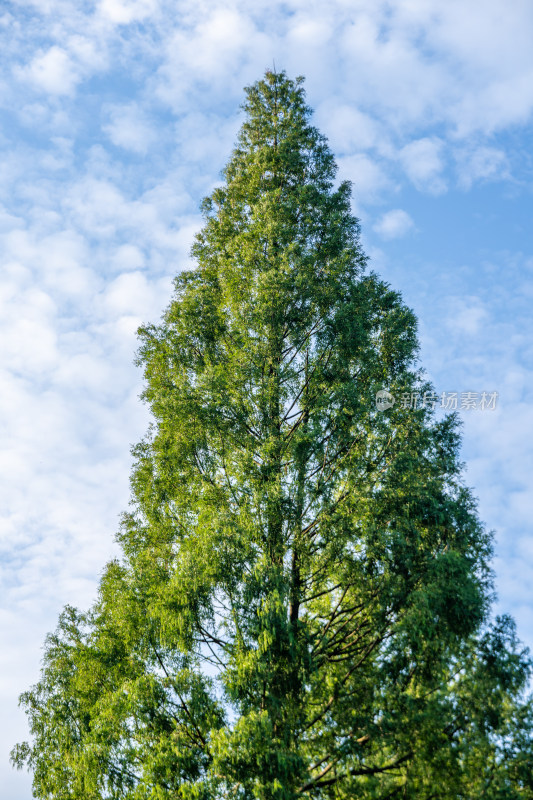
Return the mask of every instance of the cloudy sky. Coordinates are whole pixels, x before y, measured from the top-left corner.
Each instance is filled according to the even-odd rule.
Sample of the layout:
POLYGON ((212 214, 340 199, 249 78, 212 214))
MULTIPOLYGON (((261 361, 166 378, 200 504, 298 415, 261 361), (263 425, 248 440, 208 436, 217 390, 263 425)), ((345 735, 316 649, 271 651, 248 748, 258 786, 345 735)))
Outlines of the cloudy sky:
POLYGON ((149 416, 138 400, 141 376, 132 363, 136 347, 135 330, 142 321, 156 321, 169 299, 172 275, 187 265, 191 238, 200 225, 199 202, 215 186, 239 128, 242 90, 274 63, 292 76, 305 75, 309 103, 338 160, 340 177, 354 181, 354 209, 363 224, 363 242, 374 268, 402 293, 419 318, 423 363, 438 392, 499 392, 496 410, 463 410, 465 476, 479 498, 482 519, 495 530, 498 609, 514 613, 522 640, 533 645, 533 321, 532 158, 533 107, 533 4, 528 0, 327 0, 210 0, 4 0, 0 4, 0 412, 1 447, 0 622, 0 783, 4 800, 30 800, 30 776, 10 770, 9 747, 26 735, 25 718, 17 708, 17 695, 38 677, 42 643, 65 602, 85 607, 92 601, 101 568, 113 553, 118 514, 128 506, 129 447, 143 435, 149 416))

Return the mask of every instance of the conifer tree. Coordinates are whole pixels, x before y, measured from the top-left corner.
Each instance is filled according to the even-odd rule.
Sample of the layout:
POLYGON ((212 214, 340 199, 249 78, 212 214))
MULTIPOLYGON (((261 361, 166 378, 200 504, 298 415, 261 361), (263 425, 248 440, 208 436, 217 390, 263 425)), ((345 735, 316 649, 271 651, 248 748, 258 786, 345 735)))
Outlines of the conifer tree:
POLYGON ((311 124, 301 80, 270 72, 246 91, 245 119, 221 184, 203 204, 205 223, 192 248, 197 267, 177 275, 174 296, 161 324, 142 327, 139 360, 145 375, 144 397, 155 420, 145 439, 134 448, 131 511, 123 516, 119 536, 123 558, 106 565, 95 606, 85 614, 67 606, 55 633, 47 638, 41 681, 21 697, 30 719, 32 742, 16 746, 12 760, 33 770, 35 798, 61 800, 183 800, 328 798, 378 800, 389 798, 514 800, 533 798, 532 753, 533 712, 525 691, 532 667, 508 616, 491 620, 491 538, 478 519, 475 501, 462 481, 457 417, 438 418, 431 407, 377 409, 375 392, 386 387, 392 394, 432 392, 417 365, 416 319, 397 293, 367 269, 347 183, 335 184, 336 164, 324 138, 311 124))

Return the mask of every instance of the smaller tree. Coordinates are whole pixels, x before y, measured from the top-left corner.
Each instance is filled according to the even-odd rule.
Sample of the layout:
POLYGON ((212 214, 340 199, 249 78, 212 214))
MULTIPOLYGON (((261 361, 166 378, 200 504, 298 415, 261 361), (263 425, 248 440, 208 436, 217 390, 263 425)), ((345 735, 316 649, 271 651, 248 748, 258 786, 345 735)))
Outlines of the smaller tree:
POLYGON ((309 798, 532 800, 533 711, 524 694, 532 666, 509 617, 489 621, 491 540, 477 517, 475 501, 462 483, 457 418, 436 419, 430 408, 377 410, 373 398, 384 385, 394 393, 431 391, 416 368, 416 320, 397 293, 365 269, 358 224, 350 210, 350 185, 335 186, 335 163, 324 139, 310 123, 302 86, 281 74, 270 74, 247 90, 246 117, 222 185, 204 202, 205 224, 192 247, 198 268, 178 275, 175 296, 160 326, 141 328, 140 360, 155 424, 135 451, 132 512, 124 516, 119 537, 124 557, 106 567, 95 606, 87 615, 67 607, 53 636, 48 637, 41 681, 21 698, 30 718, 33 742, 14 749, 14 763, 33 767, 35 797, 59 800, 231 799, 290 800, 309 798))

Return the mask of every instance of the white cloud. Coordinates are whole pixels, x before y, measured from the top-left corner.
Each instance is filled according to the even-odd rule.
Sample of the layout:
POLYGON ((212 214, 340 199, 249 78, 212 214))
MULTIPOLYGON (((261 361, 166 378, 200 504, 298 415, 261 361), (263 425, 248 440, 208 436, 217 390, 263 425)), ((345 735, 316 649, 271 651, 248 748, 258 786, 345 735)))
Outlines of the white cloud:
POLYGON ((346 79, 351 85, 344 90, 351 96, 352 101, 365 107, 373 107, 390 128, 400 131, 419 122, 424 118, 431 119, 438 113, 435 99, 449 93, 444 65, 436 59, 431 59, 415 44, 416 31, 411 28, 404 29, 396 25, 395 16, 389 4, 380 2, 373 4, 367 3, 351 14, 351 19, 340 29, 338 46, 343 57, 346 79))
POLYGON ((98 7, 99 13, 113 22, 119 24, 128 24, 134 21, 140 21, 145 19, 151 15, 158 8, 158 4, 157 0, 100 0, 98 7))
POLYGON ((110 262, 115 270, 121 272, 126 272, 130 270, 135 270, 144 267, 146 262, 145 257, 141 250, 137 247, 129 244, 119 245, 115 250, 110 252, 110 262))
POLYGON ((118 315, 138 315, 142 317, 150 306, 157 306, 157 289, 147 278, 145 274, 138 272, 121 273, 107 288, 104 297, 104 303, 113 316, 118 315))
POLYGON ((99 72, 108 67, 109 64, 104 44, 100 39, 94 36, 86 35, 81 35, 77 33, 68 37, 66 41, 66 48, 78 64, 82 66, 86 72, 99 72))
MULTIPOLYGON (((97 285, 97 277, 87 264, 88 258, 87 244, 80 235, 72 231, 47 231, 40 235, 35 229, 31 231, 16 229, 7 233, 2 243, 2 248, 6 258, 10 258, 14 265, 24 265, 25 269, 34 271, 38 276, 38 283, 56 295, 64 299, 76 296, 89 297, 97 285)), ((51 214, 51 224, 57 223, 57 217, 51 214)))
POLYGON ((488 318, 488 313, 477 298, 471 298, 470 302, 465 298, 455 299, 454 309, 447 322, 448 327, 459 337, 476 335, 480 333, 488 318))
POLYGON ((209 109, 232 100, 236 104, 242 101, 242 87, 256 79, 272 62, 274 55, 271 38, 258 27, 249 9, 229 8, 222 3, 209 6, 189 5, 184 16, 185 22, 184 26, 172 26, 165 40, 160 65, 150 83, 157 98, 168 105, 174 112, 179 113, 209 109))
POLYGON ((352 181, 355 202, 363 204, 379 202, 385 190, 389 192, 394 191, 394 186, 384 169, 376 159, 371 158, 364 154, 358 154, 338 158, 339 172, 339 178, 352 181))
POLYGON ((198 111, 191 111, 180 118, 179 122, 175 127, 175 141, 180 147, 183 159, 188 163, 198 165, 199 161, 204 169, 212 170, 213 177, 217 177, 223 164, 227 161, 234 145, 236 135, 241 122, 233 115, 228 120, 221 120, 214 114, 203 113, 198 111))
POLYGON ((55 44, 48 50, 37 55, 32 61, 27 68, 19 70, 19 74, 41 89, 51 94, 63 95, 72 93, 80 78, 77 68, 66 51, 55 44))
POLYGON ((461 150, 457 152, 456 156, 458 172, 458 183, 461 188, 467 190, 477 181, 510 178, 509 164, 507 156, 503 150, 493 147, 481 146, 471 149, 461 150))
POLYGON ((442 175, 444 169, 443 150, 443 142, 436 138, 425 137, 411 142, 403 147, 399 154, 400 162, 409 178, 417 189, 433 194, 440 194, 447 190, 446 183, 442 175))
POLYGON ((337 155, 373 148, 377 148, 379 152, 387 151, 388 137, 387 131, 374 118, 355 107, 342 102, 339 98, 334 97, 327 99, 317 107, 315 116, 317 125, 328 137, 331 147, 337 155))
POLYGON ((102 127, 114 144, 141 155, 145 154, 148 150, 157 140, 156 132, 136 103, 109 108, 108 113, 110 121, 102 127))
POLYGON ((413 229, 414 225, 413 221, 408 213, 401 209, 394 209, 381 216, 374 226, 374 230, 385 239, 400 238, 413 229))

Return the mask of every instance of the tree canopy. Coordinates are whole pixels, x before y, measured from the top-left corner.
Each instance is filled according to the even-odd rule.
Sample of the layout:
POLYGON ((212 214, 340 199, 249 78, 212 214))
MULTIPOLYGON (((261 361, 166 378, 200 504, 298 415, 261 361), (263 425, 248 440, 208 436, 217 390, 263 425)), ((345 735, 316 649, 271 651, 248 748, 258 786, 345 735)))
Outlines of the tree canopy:
POLYGON ((377 409, 375 392, 386 387, 394 394, 431 390, 418 366, 416 318, 397 293, 368 269, 350 203, 351 185, 336 182, 336 164, 324 137, 312 126, 301 80, 270 72, 246 91, 243 124, 220 186, 203 203, 205 222, 191 249, 197 267, 177 274, 173 298, 160 324, 141 327, 139 357, 154 425, 133 451, 132 502, 118 533, 123 557, 106 565, 94 606, 85 614, 67 606, 46 645, 41 681, 23 696, 33 739, 14 748, 13 763, 33 769, 35 798, 62 800, 182 800, 326 798, 380 800, 388 798, 513 800, 533 798, 533 707, 526 693, 532 665, 510 617, 492 618, 491 536, 478 519, 475 500, 463 481, 457 416, 439 417, 430 407, 377 409))

